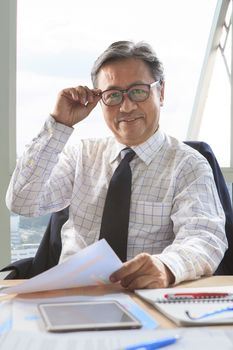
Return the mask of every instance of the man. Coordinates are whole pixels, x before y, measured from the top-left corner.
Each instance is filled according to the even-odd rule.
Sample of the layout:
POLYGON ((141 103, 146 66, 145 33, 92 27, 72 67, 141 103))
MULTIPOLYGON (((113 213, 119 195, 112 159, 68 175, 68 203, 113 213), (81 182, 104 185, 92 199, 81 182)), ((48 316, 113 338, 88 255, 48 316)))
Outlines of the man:
POLYGON ((164 75, 162 65, 149 45, 142 42, 136 44, 129 41, 121 41, 112 44, 95 62, 92 72, 92 80, 94 88, 79 86, 62 90, 59 95, 53 112, 46 121, 44 127, 18 162, 7 193, 7 204, 10 210, 24 216, 37 216, 57 211, 70 205, 69 219, 62 228, 62 248, 60 262, 77 251, 99 239, 101 222, 109 182, 122 157, 121 152, 126 146, 134 150, 135 155, 130 164, 132 172, 132 190, 130 207, 127 258, 121 269, 115 272, 110 278, 112 282, 120 281, 123 286, 132 290, 136 288, 160 288, 205 275, 210 275, 215 271, 221 260, 227 247, 224 227, 225 217, 220 203, 211 169, 205 158, 191 148, 164 133, 159 127, 160 109, 164 101, 164 75), (95 107, 100 102, 104 118, 114 137, 83 140, 77 146, 65 145, 73 131, 73 126, 86 118, 95 107))

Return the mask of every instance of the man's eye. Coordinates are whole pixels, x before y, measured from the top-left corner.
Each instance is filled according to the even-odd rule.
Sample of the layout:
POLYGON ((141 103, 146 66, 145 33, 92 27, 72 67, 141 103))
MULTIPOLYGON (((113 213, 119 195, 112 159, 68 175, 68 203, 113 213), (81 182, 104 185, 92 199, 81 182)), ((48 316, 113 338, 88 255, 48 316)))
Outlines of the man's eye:
POLYGON ((106 97, 107 100, 112 100, 119 99, 121 94, 119 93, 121 92, 113 92, 106 95, 106 97))
POLYGON ((146 94, 146 91, 142 89, 133 89, 132 91, 131 89, 131 94, 136 96, 137 95, 142 95, 146 94))
POLYGON ((120 93, 118 92, 113 92, 115 93, 111 93, 110 98, 114 98, 112 99, 116 98, 119 98, 120 97, 120 93))

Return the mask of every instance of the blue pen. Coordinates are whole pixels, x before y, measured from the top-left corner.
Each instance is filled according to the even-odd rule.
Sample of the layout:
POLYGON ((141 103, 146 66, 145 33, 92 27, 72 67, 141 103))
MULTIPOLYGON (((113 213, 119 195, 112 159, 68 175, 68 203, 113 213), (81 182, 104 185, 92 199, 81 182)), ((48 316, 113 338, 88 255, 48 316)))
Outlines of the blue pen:
POLYGON ((190 312, 189 311, 185 311, 186 315, 192 320, 199 320, 214 316, 215 316, 219 314, 230 312, 232 312, 233 311, 233 307, 224 307, 226 308, 219 309, 203 314, 202 314, 199 316, 195 317, 191 316, 190 312))
POLYGON ((149 342, 141 343, 136 344, 131 346, 125 347, 124 350, 153 350, 161 348, 174 343, 181 337, 177 335, 175 336, 169 337, 149 342))

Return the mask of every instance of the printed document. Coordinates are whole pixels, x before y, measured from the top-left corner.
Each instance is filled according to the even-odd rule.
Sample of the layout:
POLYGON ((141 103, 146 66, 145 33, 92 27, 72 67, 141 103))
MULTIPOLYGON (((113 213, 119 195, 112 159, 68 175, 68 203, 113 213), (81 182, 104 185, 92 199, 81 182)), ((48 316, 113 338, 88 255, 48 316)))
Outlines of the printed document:
POLYGON ((180 339, 174 344, 168 347, 170 350, 189 350, 206 349, 217 350, 221 349, 228 350, 232 350, 233 346, 232 335, 232 331, 215 329, 201 328, 180 328, 182 329, 162 330, 133 330, 113 331, 73 332, 66 334, 53 334, 22 331, 11 331, 3 336, 0 340, 0 350, 42 350, 40 349, 73 350, 121 350, 128 346, 132 346, 142 342, 151 342, 159 339, 176 335, 180 335, 180 339))
POLYGON ((76 287, 97 285, 110 283, 109 278, 111 274, 122 266, 122 262, 108 244, 104 238, 78 252, 62 263, 28 280, 27 280, 16 286, 6 288, 1 290, 1 292, 9 294, 16 293, 26 293, 59 289, 73 288, 76 287))

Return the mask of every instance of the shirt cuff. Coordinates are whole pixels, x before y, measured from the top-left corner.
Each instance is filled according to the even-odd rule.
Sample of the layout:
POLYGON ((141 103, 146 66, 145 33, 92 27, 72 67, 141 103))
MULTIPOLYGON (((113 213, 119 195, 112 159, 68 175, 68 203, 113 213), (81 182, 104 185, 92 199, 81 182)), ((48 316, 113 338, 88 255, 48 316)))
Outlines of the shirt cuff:
POLYGON ((67 142, 74 130, 73 128, 57 122, 55 120, 52 116, 48 116, 42 128, 37 137, 33 139, 34 146, 36 144, 43 145, 41 148, 46 147, 47 152, 51 153, 52 152, 60 153, 64 146, 67 142))
POLYGON ((61 134, 65 136, 65 140, 67 141, 67 140, 73 132, 75 128, 67 126, 66 125, 58 122, 51 116, 53 115, 49 115, 45 122, 45 129, 47 126, 47 129, 50 133, 51 134, 59 133, 59 135, 61 134))
POLYGON ((185 268, 183 260, 180 257, 176 252, 171 252, 167 253, 163 253, 156 255, 155 255, 162 263, 168 267, 173 274, 175 279, 173 285, 176 285, 180 283, 185 280, 192 280, 197 279, 197 277, 193 275, 193 271, 187 271, 185 268))

